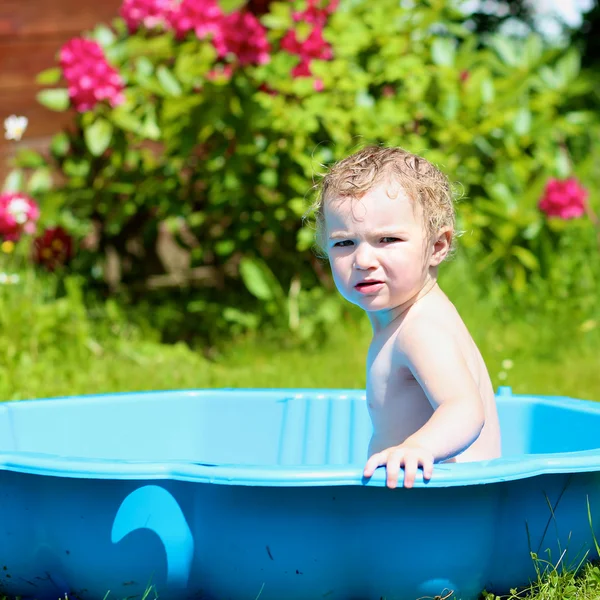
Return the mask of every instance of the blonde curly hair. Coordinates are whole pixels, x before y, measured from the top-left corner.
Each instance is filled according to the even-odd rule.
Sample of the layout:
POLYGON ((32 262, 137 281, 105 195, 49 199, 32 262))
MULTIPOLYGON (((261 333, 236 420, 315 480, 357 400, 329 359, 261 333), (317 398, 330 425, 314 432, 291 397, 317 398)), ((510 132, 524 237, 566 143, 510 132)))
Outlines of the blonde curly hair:
POLYGON ((317 234, 316 239, 319 249, 324 252, 325 244, 325 230, 324 207, 328 199, 332 197, 358 199, 384 181, 397 182, 412 200, 418 201, 422 207, 427 233, 431 238, 444 227, 451 227, 453 247, 455 223, 454 195, 447 177, 435 166, 425 159, 398 147, 382 147, 373 145, 366 147, 334 164, 316 186, 317 192, 316 199, 309 210, 314 216, 317 234))

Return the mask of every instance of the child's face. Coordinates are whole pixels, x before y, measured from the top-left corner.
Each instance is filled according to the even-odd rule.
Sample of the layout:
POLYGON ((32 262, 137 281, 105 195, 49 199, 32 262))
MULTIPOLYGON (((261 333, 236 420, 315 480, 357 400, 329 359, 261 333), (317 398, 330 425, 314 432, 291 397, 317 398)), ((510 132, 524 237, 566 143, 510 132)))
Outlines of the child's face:
POLYGON ((327 249, 336 286, 345 298, 369 312, 390 310, 406 302, 419 293, 429 279, 429 268, 439 262, 434 257, 434 245, 427 234, 420 204, 412 202, 400 186, 395 185, 394 198, 388 195, 389 185, 383 184, 365 194, 360 200, 332 198, 325 203, 324 210, 327 249))

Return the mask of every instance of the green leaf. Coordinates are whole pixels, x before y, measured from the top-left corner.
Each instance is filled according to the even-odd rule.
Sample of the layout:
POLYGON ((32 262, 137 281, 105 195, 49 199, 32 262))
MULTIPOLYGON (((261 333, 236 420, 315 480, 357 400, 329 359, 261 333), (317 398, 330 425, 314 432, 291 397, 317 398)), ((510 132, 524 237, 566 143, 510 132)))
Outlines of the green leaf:
POLYGON ((492 38, 490 44, 491 46, 496 52, 504 64, 508 66, 514 67, 518 65, 519 61, 515 46, 516 46, 517 42, 505 37, 497 35, 492 38))
POLYGON ((220 256, 227 256, 231 254, 235 249, 236 244, 234 240, 220 240, 214 246, 216 254, 220 256))
POLYGON ((256 297, 262 300, 270 300, 273 298, 273 294, 264 275, 262 270, 258 265, 257 261, 249 258, 243 258, 240 264, 240 273, 243 281, 248 291, 256 297))
POLYGON ((297 242, 296 246, 298 251, 303 252, 311 248, 315 243, 315 231, 308 227, 303 227, 298 231, 297 238, 297 242))
POLYGON ((102 46, 105 47, 114 44, 116 38, 114 32, 110 28, 105 25, 100 24, 96 26, 92 33, 92 37, 102 46))
POLYGON ((36 83, 43 85, 53 85, 59 82, 62 74, 62 70, 58 67, 54 67, 45 70, 39 73, 36 77, 36 83))
POLYGON ((70 142, 68 137, 66 133, 60 132, 53 137, 51 142, 50 149, 53 155, 59 157, 63 157, 69 152, 70 148, 70 142))
POLYGON ((455 64, 456 44, 452 38, 438 37, 433 42, 431 48, 432 59, 433 63, 439 66, 451 67, 455 64))
POLYGON ((294 23, 292 16, 292 10, 289 2, 272 2, 269 12, 261 17, 261 23, 269 29, 280 30, 287 30, 293 27, 294 23))
POLYGON ((156 71, 157 77, 162 87, 169 95, 174 96, 179 96, 182 94, 182 90, 180 84, 174 75, 164 65, 160 65, 156 71))
POLYGON ((531 113, 528 106, 522 106, 517 112, 513 121, 513 127, 515 132, 519 135, 525 135, 529 133, 531 126, 532 118, 531 113))
POLYGON ((281 300, 284 296, 284 292, 276 278, 265 262, 259 259, 244 257, 240 263, 240 274, 245 285, 249 292, 260 300, 266 301, 276 299, 281 300))
POLYGON ((218 0, 218 3, 224 13, 231 13, 241 8, 246 2, 246 0, 218 0))
POLYGON ((45 159, 37 152, 30 149, 23 149, 18 152, 16 158, 16 162, 17 166, 24 168, 38 168, 44 166, 46 163, 45 159))
POLYGON ((161 131, 157 123, 155 107, 151 105, 148 109, 146 116, 140 130, 140 135, 151 140, 157 141, 161 136, 161 131))
POLYGON ((148 57, 144 56, 136 58, 135 65, 136 73, 139 78, 143 79, 151 76, 154 70, 154 66, 148 57))
POLYGON ((516 205, 515 197, 507 184, 501 181, 497 181, 487 187, 487 190, 492 199, 500 203, 505 207, 509 209, 516 205))
POLYGON ((519 246, 513 246, 512 251, 513 255, 520 261, 523 266, 532 271, 536 271, 539 270, 539 262, 536 256, 529 250, 523 247, 519 246))
POLYGON ((357 92, 355 98, 355 106, 367 108, 373 108, 375 105, 375 101, 374 97, 364 90, 360 90, 362 91, 357 92))
POLYGON ((69 108, 70 102, 68 91, 69 90, 62 88, 43 90, 38 93, 36 97, 39 103, 53 111, 62 112, 69 108))
POLYGON ((19 169, 15 169, 10 171, 4 182, 2 190, 4 192, 19 192, 22 190, 24 183, 24 177, 23 172, 19 169))
POLYGON ((558 89, 563 83, 562 76, 556 70, 556 72, 546 65, 545 65, 540 68, 539 73, 540 78, 542 82, 552 89, 558 89))
POLYGON ((455 92, 451 92, 444 95, 441 101, 441 111, 444 117, 448 120, 452 120, 456 118, 459 108, 460 104, 459 95, 455 92))
POLYGON ((103 154, 108 147, 111 141, 113 132, 113 126, 108 120, 99 117, 93 124, 85 129, 84 133, 85 143, 92 155, 99 156, 103 154))
POLYGON ((481 82, 481 89, 480 89, 482 101, 484 103, 491 103, 495 98, 495 87, 493 81, 490 77, 485 77, 481 82))
POLYGON ((517 263, 513 263, 511 266, 513 271, 511 285, 514 291, 518 293, 525 291, 526 287, 527 278, 525 269, 521 264, 517 263))
POLYGON ((559 178, 564 179, 568 177, 571 173, 571 166, 568 154, 562 147, 558 147, 556 151, 555 160, 555 166, 556 174, 559 178))
POLYGON ((40 168, 35 171, 28 183, 27 189, 28 193, 34 196, 40 194, 48 192, 52 187, 52 178, 50 170, 47 168, 40 168))
POLYGON ((556 62, 556 71, 560 76, 563 83, 564 84, 571 82, 578 76, 581 66, 580 56, 576 49, 571 49, 560 59, 556 62))
POLYGON ((537 34, 530 34, 525 43, 525 56, 526 56, 528 65, 531 67, 536 65, 542 56, 543 50, 543 41, 541 36, 537 34))

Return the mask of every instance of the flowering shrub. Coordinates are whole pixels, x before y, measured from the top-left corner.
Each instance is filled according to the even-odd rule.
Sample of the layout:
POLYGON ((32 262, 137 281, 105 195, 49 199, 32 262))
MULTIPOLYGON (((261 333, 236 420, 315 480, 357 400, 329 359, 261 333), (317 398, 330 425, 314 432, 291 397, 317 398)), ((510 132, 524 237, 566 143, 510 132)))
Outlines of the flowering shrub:
POLYGON ((311 187, 323 167, 369 141, 400 145, 424 155, 461 183, 460 245, 483 275, 508 280, 514 291, 523 291, 532 275, 543 271, 545 220, 537 205, 545 180, 574 177, 584 182, 594 167, 590 151, 599 119, 593 112, 571 109, 592 87, 580 73, 577 51, 548 48, 535 34, 524 40, 493 37, 484 43, 464 26, 465 18, 444 3, 358 2, 342 0, 231 1, 222 6, 214 0, 124 0, 119 19, 69 42, 61 51, 60 66, 39 76, 51 88, 40 92, 40 101, 54 110, 75 109, 76 128, 55 136, 48 156, 23 155, 16 166, 27 171, 41 203, 53 207, 52 224, 62 215, 83 240, 70 267, 104 289, 155 307, 151 314, 170 336, 198 331, 205 335, 256 327, 270 320, 310 337, 321 323, 339 318, 339 305, 328 297, 329 272, 311 251, 313 231, 302 221, 311 187))
POLYGON ((585 214, 588 193, 586 189, 580 185, 576 178, 572 177, 565 180, 551 179, 547 183, 544 194, 539 203, 539 209, 549 217, 557 217, 564 220, 580 217, 585 214))

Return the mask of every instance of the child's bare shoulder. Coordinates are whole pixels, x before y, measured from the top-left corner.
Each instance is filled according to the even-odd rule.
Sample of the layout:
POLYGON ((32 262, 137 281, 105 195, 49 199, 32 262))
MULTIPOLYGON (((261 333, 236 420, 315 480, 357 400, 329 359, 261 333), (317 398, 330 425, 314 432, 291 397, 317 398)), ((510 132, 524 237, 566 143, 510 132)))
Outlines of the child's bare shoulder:
POLYGON ((408 355, 421 351, 438 353, 445 350, 456 349, 458 342, 463 338, 466 328, 462 320, 451 301, 442 292, 438 294, 432 294, 419 300, 407 313, 403 322, 399 328, 396 338, 396 349, 402 353, 408 355))

